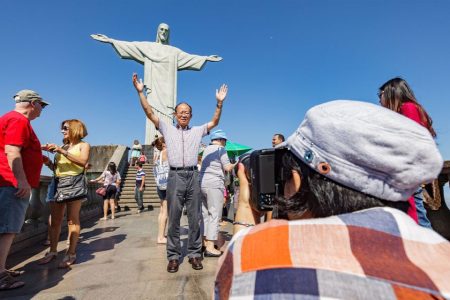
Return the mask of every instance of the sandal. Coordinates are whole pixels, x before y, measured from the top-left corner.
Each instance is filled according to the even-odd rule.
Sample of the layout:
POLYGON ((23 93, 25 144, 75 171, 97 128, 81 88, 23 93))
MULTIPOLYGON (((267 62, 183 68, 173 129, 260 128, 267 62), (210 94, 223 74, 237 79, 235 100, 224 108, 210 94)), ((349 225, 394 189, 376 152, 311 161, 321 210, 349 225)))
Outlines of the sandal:
POLYGON ((25 271, 23 270, 9 270, 7 269, 6 271, 9 275, 13 277, 17 277, 25 273, 25 271))
POLYGON ((25 283, 22 281, 17 280, 17 279, 12 277, 6 270, 4 273, 0 275, 0 291, 3 290, 8 290, 18 288, 24 286, 25 283))
POLYGON ((39 260, 38 259, 38 264, 41 265, 46 264, 50 262, 57 257, 58 253, 56 252, 47 252, 44 257, 39 260))
POLYGON ((57 267, 63 269, 68 268, 73 264, 75 263, 76 259, 76 254, 70 255, 72 254, 66 254, 61 262, 57 267))

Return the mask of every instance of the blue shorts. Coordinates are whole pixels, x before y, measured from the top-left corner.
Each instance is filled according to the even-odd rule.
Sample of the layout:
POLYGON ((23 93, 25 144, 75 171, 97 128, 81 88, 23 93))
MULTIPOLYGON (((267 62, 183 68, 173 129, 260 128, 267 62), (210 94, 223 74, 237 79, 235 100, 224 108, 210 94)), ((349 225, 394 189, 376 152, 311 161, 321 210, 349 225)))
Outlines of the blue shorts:
POLYGON ((157 187, 157 192, 159 197, 161 201, 164 200, 166 200, 166 190, 161 190, 158 188, 157 187))
POLYGON ((0 187, 0 233, 19 233, 24 223, 25 217, 26 212, 29 205, 29 198, 19 198, 15 196, 16 191, 17 193, 17 188, 13 187, 0 187))

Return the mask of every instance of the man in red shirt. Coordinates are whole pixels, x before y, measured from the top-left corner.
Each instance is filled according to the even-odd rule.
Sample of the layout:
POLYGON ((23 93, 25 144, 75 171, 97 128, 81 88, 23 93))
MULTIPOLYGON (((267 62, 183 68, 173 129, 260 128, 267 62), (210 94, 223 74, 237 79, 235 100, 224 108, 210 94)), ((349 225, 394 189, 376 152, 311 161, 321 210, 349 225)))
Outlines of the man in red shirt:
POLYGON ((40 174, 44 158, 41 149, 41 145, 29 122, 40 116, 42 109, 48 104, 36 92, 29 90, 21 90, 14 97, 15 103, 15 109, 0 117, 0 291, 24 286, 24 282, 20 281, 13 277, 15 273, 5 269, 6 259, 16 233, 20 232, 29 202, 31 189, 39 187, 40 174))

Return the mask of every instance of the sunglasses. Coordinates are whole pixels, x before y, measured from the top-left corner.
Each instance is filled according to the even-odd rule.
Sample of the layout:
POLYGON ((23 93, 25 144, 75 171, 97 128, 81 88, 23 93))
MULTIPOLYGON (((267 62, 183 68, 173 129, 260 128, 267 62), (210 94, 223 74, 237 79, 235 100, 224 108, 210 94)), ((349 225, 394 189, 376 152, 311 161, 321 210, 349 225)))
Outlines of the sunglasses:
POLYGON ((378 98, 381 99, 381 97, 384 93, 384 91, 379 91, 377 94, 378 98))
POLYGON ((48 105, 38 100, 36 100, 31 103, 38 103, 41 107, 43 109, 48 105))
POLYGON ((63 131, 69 131, 69 127, 68 126, 64 126, 60 129, 63 131))

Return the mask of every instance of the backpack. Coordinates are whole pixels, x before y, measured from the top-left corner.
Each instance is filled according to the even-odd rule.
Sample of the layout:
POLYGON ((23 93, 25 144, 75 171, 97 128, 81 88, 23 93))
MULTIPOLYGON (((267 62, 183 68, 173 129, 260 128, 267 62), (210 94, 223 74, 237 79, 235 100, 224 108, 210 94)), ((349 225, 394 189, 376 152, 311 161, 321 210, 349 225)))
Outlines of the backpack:
POLYGON ((144 163, 147 161, 147 157, 143 154, 142 153, 139 157, 139 162, 144 163))

